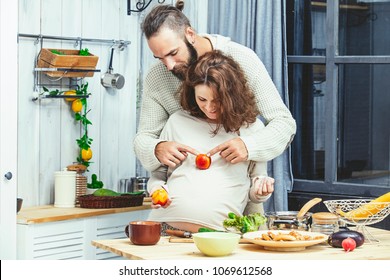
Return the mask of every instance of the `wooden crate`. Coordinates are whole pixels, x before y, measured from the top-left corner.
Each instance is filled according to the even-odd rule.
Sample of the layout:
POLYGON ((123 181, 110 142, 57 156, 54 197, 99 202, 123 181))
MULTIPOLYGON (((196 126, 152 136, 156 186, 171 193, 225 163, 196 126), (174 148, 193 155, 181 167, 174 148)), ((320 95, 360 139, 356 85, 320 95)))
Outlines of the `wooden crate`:
POLYGON ((47 49, 43 48, 39 53, 37 67, 40 68, 60 68, 77 70, 76 72, 68 71, 44 71, 45 74, 51 77, 92 77, 95 72, 91 71, 84 71, 87 70, 95 70, 98 61, 98 57, 90 53, 90 56, 84 56, 78 55, 80 50, 58 49, 47 49), (55 50, 64 54, 62 55, 56 54, 51 51, 55 50))

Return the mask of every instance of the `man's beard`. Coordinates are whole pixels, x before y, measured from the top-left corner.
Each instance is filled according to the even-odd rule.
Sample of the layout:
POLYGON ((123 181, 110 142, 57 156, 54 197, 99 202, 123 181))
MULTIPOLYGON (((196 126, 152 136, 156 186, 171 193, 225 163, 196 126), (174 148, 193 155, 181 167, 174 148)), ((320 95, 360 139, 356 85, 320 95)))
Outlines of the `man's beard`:
POLYGON ((181 64, 177 66, 176 66, 171 70, 172 74, 176 76, 179 79, 183 81, 185 79, 188 68, 197 61, 198 57, 197 51, 196 50, 189 42, 185 37, 185 42, 188 50, 189 56, 188 60, 186 64, 181 64))

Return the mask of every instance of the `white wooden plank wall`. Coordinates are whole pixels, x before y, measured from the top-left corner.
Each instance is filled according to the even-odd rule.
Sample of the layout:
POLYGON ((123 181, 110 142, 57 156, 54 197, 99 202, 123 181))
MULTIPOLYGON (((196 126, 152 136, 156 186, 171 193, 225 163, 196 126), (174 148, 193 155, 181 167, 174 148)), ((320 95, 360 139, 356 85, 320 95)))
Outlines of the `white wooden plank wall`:
MULTIPOLYGON (((89 84, 89 90, 92 94, 88 101, 88 106, 91 110, 87 117, 93 122, 88 128, 89 137, 93 138, 92 146, 93 154, 92 163, 87 174, 89 181, 92 173, 96 173, 109 189, 117 190, 119 179, 136 176, 136 160, 132 143, 136 130, 136 110, 138 85, 150 65, 155 60, 150 59, 151 54, 140 32, 140 23, 145 13, 134 13, 130 16, 127 15, 127 0, 19 0, 19 33, 56 36, 131 41, 130 45, 122 51, 115 49, 113 61, 114 72, 122 74, 125 78, 125 86, 120 90, 106 89, 100 83, 100 77, 108 70, 111 45, 105 43, 83 42, 82 48, 88 48, 90 52, 100 57, 96 68, 102 70, 83 80, 89 84)), ((74 121, 73 114, 67 102, 61 99, 44 99, 35 102, 31 100, 34 94, 34 64, 41 47, 40 43, 36 44, 36 39, 19 38, 19 68, 18 99, 19 112, 18 121, 18 196, 24 199, 23 206, 45 205, 54 203, 54 172, 62 169, 75 161, 78 151, 76 139, 80 137, 80 125, 74 121)), ((197 32, 205 32, 207 20, 207 0, 187 0, 185 10, 197 32)), ((75 42, 43 39, 43 47, 48 48, 79 49, 75 42)), ((62 79, 60 90, 68 89, 69 79, 62 79)), ((147 11, 158 2, 154 0, 147 11)), ((164 3, 175 3, 172 0, 164 3)), ((133 8, 136 1, 132 0, 133 8)))

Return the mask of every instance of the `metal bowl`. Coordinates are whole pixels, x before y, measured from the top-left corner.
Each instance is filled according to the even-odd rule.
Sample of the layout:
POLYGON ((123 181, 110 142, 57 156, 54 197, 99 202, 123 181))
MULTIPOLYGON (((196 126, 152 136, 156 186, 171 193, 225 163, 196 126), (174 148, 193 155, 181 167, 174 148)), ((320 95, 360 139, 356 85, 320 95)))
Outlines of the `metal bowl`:
POLYGON ((312 213, 308 212, 300 219, 297 218, 298 211, 279 211, 275 212, 266 212, 265 215, 267 219, 267 223, 268 229, 273 230, 293 229, 300 230, 308 231, 310 227, 312 213))
POLYGON ((373 200, 363 199, 346 199, 344 200, 330 200, 324 201, 324 203, 330 212, 335 214, 339 216, 340 220, 348 224, 357 226, 362 225, 371 225, 380 222, 386 218, 390 213, 390 202, 373 202, 373 200), (356 216, 347 214, 351 211, 355 211, 356 216))
POLYGON ((17 198, 17 211, 16 209, 17 213, 21 210, 22 206, 23 200, 22 198, 17 198))

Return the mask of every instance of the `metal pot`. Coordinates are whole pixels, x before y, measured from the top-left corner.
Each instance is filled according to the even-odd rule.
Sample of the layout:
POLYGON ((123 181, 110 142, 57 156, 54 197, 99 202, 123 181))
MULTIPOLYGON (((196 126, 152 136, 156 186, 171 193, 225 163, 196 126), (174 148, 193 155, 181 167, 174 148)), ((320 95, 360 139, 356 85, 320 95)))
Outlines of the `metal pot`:
POLYGON ((119 184, 119 192, 124 193, 133 192, 133 185, 131 179, 123 178, 124 179, 120 179, 119 184))
POLYGON ((104 87, 111 88, 119 89, 123 88, 125 81, 124 77, 121 75, 117 73, 113 74, 110 70, 109 72, 106 72, 101 78, 101 83, 104 87))
POLYGON ((141 191, 145 191, 147 194, 147 183, 149 179, 148 177, 132 177, 131 180, 133 186, 133 190, 134 192, 141 191))
POLYGON ((298 211, 280 211, 276 212, 266 212, 265 215, 267 219, 267 223, 268 229, 273 230, 284 230, 284 229, 288 230, 292 229, 308 231, 310 227, 311 223, 311 219, 312 213, 308 212, 300 219, 297 218, 298 211))
POLYGON ((113 73, 113 69, 112 64, 114 48, 111 48, 111 55, 109 64, 109 68, 105 74, 101 77, 101 83, 104 87, 109 88, 119 89, 123 88, 123 87, 125 83, 125 78, 121 75, 117 73, 113 73))

